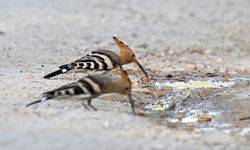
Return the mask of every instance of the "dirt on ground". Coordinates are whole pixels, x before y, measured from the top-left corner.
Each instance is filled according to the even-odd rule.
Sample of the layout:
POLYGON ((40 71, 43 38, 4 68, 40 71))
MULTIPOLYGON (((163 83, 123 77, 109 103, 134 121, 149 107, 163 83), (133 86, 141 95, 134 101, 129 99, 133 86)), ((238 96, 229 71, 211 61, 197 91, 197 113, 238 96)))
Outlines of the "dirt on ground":
MULTIPOLYGON (((0 149, 135 149, 184 149, 250 149, 250 34, 250 0, 212 0, 208 1, 186 0, 160 0, 156 1, 146 0, 123 0, 119 1, 111 0, 95 0, 91 1, 83 0, 45 0, 41 1, 31 0, 0 0, 0 149), (130 64, 123 67, 128 71, 133 83, 133 89, 132 96, 135 101, 137 115, 132 115, 127 97, 115 94, 108 94, 93 100, 93 104, 99 111, 86 110, 76 98, 52 100, 32 107, 24 107, 30 102, 39 99, 42 93, 44 92, 75 81, 80 78, 86 76, 86 72, 64 74, 49 80, 41 78, 46 74, 56 70, 58 66, 71 62, 97 49, 109 49, 118 53, 119 51, 112 38, 114 35, 130 46, 135 52, 139 61, 146 69, 150 75, 150 79, 145 79, 142 73, 135 64, 130 64)), ((116 75, 118 71, 112 70, 111 75, 116 75)))

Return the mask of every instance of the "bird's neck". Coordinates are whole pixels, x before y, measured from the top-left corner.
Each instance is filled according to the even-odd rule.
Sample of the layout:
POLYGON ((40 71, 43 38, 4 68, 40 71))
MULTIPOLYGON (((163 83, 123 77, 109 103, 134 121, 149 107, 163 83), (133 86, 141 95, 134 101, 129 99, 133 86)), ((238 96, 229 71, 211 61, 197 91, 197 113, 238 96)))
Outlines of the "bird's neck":
POLYGON ((105 88, 104 92, 107 93, 121 93, 119 92, 123 90, 122 89, 121 85, 123 85, 123 81, 121 80, 117 80, 115 81, 111 81, 111 83, 109 83, 109 85, 105 88))

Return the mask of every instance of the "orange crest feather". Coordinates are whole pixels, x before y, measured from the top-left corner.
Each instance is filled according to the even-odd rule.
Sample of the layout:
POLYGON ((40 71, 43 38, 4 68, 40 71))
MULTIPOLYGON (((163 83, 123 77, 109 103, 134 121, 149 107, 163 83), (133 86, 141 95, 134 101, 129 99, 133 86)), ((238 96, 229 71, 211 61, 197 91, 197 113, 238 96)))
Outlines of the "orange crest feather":
POLYGON ((121 41, 116 37, 113 36, 113 38, 116 43, 121 50, 124 49, 130 49, 126 44, 121 41))

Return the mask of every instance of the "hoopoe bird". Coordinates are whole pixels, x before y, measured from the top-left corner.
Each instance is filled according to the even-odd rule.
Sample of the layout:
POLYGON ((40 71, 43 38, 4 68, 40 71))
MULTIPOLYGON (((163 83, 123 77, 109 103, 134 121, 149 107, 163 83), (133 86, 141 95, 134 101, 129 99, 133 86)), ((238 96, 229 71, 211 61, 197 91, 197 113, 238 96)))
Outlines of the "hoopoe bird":
POLYGON ((78 80, 77 82, 65 85, 59 88, 46 92, 42 94, 42 98, 36 101, 30 103, 25 106, 30 106, 35 104, 38 103, 49 100, 59 97, 76 96, 78 95, 82 97, 83 101, 82 102, 83 106, 87 109, 89 109, 88 106, 95 110, 97 110, 94 106, 90 105, 93 98, 96 98, 103 94, 110 93, 116 93, 128 96, 133 114, 135 114, 135 112, 133 100, 131 95, 132 83, 126 71, 124 71, 121 66, 120 70, 121 78, 116 80, 102 75, 89 75, 83 78, 78 80), (87 105, 83 102, 86 102, 83 100, 87 100, 87 105))
POLYGON ((132 63, 132 62, 136 63, 143 72, 146 77, 148 77, 147 73, 143 67, 138 61, 135 54, 131 48, 130 48, 116 37, 112 37, 120 49, 120 53, 118 54, 112 51, 108 50, 97 50, 93 51, 89 54, 71 63, 60 66, 58 70, 44 76, 45 79, 48 79, 52 77, 56 76, 60 74, 64 74, 72 70, 77 70, 82 69, 89 70, 106 71, 111 70, 118 67, 123 65, 132 63))

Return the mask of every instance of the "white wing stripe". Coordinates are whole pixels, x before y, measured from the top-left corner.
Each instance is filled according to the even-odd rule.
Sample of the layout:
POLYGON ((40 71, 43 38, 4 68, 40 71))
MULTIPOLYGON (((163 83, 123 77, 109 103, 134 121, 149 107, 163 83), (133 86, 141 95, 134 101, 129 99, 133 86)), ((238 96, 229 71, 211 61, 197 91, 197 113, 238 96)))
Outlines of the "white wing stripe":
POLYGON ((94 62, 90 62, 90 67, 91 69, 95 69, 95 65, 94 62))
POLYGON ((88 78, 83 79, 87 82, 93 87, 94 91, 98 93, 99 92, 101 92, 100 86, 96 83, 90 79, 88 78))
POLYGON ((113 64, 109 57, 105 56, 107 55, 99 54, 90 54, 93 55, 98 56, 103 58, 105 63, 106 63, 108 67, 106 68, 108 69, 112 69, 113 68, 113 64))
POLYGON ((88 88, 84 87, 81 83, 78 83, 78 86, 83 90, 84 94, 90 94, 90 92, 86 89, 88 88))

